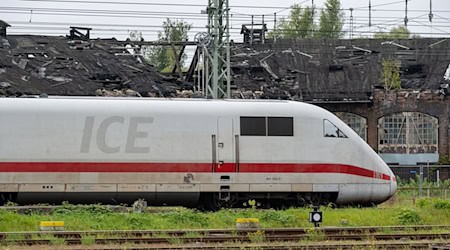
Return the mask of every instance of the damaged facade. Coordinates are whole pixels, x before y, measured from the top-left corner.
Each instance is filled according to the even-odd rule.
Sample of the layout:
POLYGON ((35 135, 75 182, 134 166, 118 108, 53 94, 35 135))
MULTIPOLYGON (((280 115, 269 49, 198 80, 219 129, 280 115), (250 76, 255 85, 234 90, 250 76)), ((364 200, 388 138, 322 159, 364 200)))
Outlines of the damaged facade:
POLYGON ((404 44, 406 48, 400 47, 390 44, 384 44, 382 40, 374 39, 346 40, 326 40, 305 39, 301 40, 279 40, 276 44, 270 43, 255 45, 234 45, 232 57, 232 64, 235 95, 245 94, 246 90, 254 90, 257 84, 263 89, 262 98, 287 99, 319 103, 336 101, 371 102, 374 90, 384 88, 381 78, 382 62, 385 59, 400 61, 401 89, 413 89, 418 91, 429 90, 436 91, 440 89, 445 71, 450 61, 448 50, 450 41, 446 41, 430 46, 442 39, 425 39, 403 40, 394 44, 404 44))
MULTIPOLYGON (((450 39, 415 39, 392 41, 372 39, 342 40, 279 40, 275 43, 262 36, 262 40, 242 44, 236 43, 231 47, 232 91, 233 98, 282 99, 301 101, 317 104, 333 112, 346 122, 390 164, 411 164, 435 162, 450 155, 450 136, 448 131, 450 107, 448 92, 449 80, 444 78, 450 63, 450 39), (399 61, 400 89, 386 90, 381 76, 383 59, 399 61)), ((145 63, 138 49, 142 42, 120 41, 113 39, 89 39, 89 28, 72 27, 69 37, 28 36, 24 35, 0 37, 0 95, 11 96, 48 94, 53 95, 98 95, 176 97, 200 97, 198 76, 203 75, 198 66, 192 64, 186 78, 159 75, 151 65, 145 63)), ((253 34, 247 29, 243 29, 243 35, 253 34)))
POLYGON ((233 84, 233 98, 259 98, 296 100, 317 104, 335 113, 355 130, 389 164, 404 164, 433 163, 438 161, 440 156, 449 157, 449 135, 447 130, 449 123, 448 79, 443 79, 450 62, 450 39, 416 39, 393 41, 385 41, 378 39, 361 39, 357 40, 281 40, 276 42, 257 45, 235 45, 232 56, 233 84), (400 88, 387 90, 382 78, 383 60, 393 60, 399 63, 400 88))

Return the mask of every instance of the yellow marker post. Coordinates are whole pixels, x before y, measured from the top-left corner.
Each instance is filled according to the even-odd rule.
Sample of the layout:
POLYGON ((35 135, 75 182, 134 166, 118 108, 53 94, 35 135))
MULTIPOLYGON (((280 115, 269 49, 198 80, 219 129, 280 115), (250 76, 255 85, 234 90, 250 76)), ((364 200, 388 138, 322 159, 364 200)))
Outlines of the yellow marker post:
POLYGON ((240 229, 241 228, 260 228, 260 222, 258 218, 237 218, 236 221, 236 228, 240 229))
POLYGON ((40 230, 43 231, 63 231, 64 229, 64 221, 41 221, 40 224, 40 230))

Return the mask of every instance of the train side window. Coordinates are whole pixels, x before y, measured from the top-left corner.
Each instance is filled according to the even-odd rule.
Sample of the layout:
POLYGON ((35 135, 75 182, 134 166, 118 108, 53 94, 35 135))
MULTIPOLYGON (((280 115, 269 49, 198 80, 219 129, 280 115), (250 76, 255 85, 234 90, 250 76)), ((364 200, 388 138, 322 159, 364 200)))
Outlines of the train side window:
POLYGON ((324 122, 323 130, 324 134, 324 137, 330 137, 343 138, 347 138, 347 137, 338 127, 328 120, 325 119, 324 122))
POLYGON ((292 136, 294 135, 293 126, 293 117, 268 117, 268 136, 292 136))
POLYGON ((266 117, 240 117, 240 132, 241 136, 266 136, 266 117))

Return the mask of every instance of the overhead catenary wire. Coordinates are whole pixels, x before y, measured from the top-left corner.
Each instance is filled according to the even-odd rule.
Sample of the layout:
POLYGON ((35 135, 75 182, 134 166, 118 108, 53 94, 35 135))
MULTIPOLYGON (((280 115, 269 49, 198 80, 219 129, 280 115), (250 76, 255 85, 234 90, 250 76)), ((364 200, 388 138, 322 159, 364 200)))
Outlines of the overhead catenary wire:
MULTIPOLYGON (((47 15, 56 15, 59 13, 66 15, 70 15, 70 13, 75 13, 80 16, 88 16, 111 17, 118 17, 139 18, 160 17, 173 18, 177 18, 189 20, 202 20, 207 18, 206 15, 201 15, 196 13, 182 12, 135 12, 131 11, 123 12, 125 11, 114 12, 102 10, 98 11, 99 10, 86 10, 78 12, 78 10, 66 9, 37 9, 29 10, 19 9, 13 8, 15 9, 0 7, 0 12, 5 13, 10 13, 13 11, 16 13, 29 14, 29 12, 38 14, 47 15)), ((238 14, 237 13, 232 16, 233 21, 245 21, 245 17, 258 16, 260 15, 252 15, 238 14), (242 17, 236 17, 239 15, 242 17)), ((395 17, 384 16, 373 18, 374 21, 381 19, 390 19, 395 17)), ((366 20, 366 17, 362 16, 355 15, 354 18, 360 20, 366 20)), ((271 18, 268 16, 264 18, 267 22, 271 22, 275 20, 275 18, 271 18)), ((289 20, 289 18, 285 18, 285 20, 289 20)))
MULTIPOLYGON (((448 32, 444 30, 437 28, 435 27, 449 27, 447 26, 440 26, 432 25, 432 26, 428 24, 414 20, 411 20, 414 22, 419 24, 420 25, 430 27, 436 30, 443 32, 443 33, 450 34, 450 32, 448 32)), ((433 32, 432 34, 434 34, 433 32)))
MULTIPOLYGON (((186 15, 191 16, 208 16, 204 14, 189 12, 185 12, 163 11, 138 11, 108 10, 79 9, 79 8, 72 9, 58 8, 48 8, 26 7, 0 7, 0 9, 5 10, 18 10, 30 12, 33 11, 34 13, 38 12, 55 13, 65 13, 69 12, 78 13, 89 13, 116 14, 118 15, 123 14, 134 15, 138 16, 139 15, 154 15, 159 14, 164 15, 168 14, 184 16, 186 15)), ((264 15, 269 16, 272 14, 248 14, 236 12, 232 11, 233 15, 250 16, 260 16, 264 15)), ((282 16, 278 14, 278 17, 288 17, 289 15, 282 16)), ((449 11, 441 10, 440 12, 444 13, 449 11)), ((342 11, 349 11, 349 9, 342 9, 342 11)), ((382 18, 384 17, 373 17, 376 18, 382 18)), ((395 10, 389 10, 392 11, 397 11, 395 10)), ((355 12, 357 11, 353 8, 355 12)), ((386 18, 390 17, 385 17, 386 18)))
MULTIPOLYGON (((32 23, 21 21, 14 21, 10 23, 13 24, 13 27, 17 28, 25 24, 29 27, 41 28, 44 29, 48 26, 74 26, 97 27, 127 27, 127 31, 131 28, 141 29, 144 28, 160 28, 160 25, 154 25, 134 24, 112 23, 103 23, 99 24, 91 23, 69 22, 65 23, 41 22, 32 23)), ((383 26, 387 27, 394 25, 402 19, 396 19, 398 20, 381 21, 383 22, 376 23, 375 27, 379 28, 383 26)), ((353 21, 354 28, 361 28, 366 27, 365 23, 360 21, 353 21)), ((423 20, 422 15, 411 19, 412 20, 420 21, 423 20)), ((193 29, 203 29, 205 26, 192 26, 193 29)), ((437 25, 434 27, 439 27, 444 28, 448 26, 444 25, 437 25)), ((240 30, 240 27, 231 28, 235 30, 240 30)), ((411 25, 414 26, 423 26, 421 25, 411 25)), ((441 24, 446 24, 445 22, 441 24)), ((280 28, 279 30, 284 30, 280 28)))
POLYGON ((401 3, 405 3, 404 2, 403 0, 399 1, 395 1, 393 2, 380 4, 374 5, 372 5, 370 0, 369 0, 369 4, 366 8, 366 6, 356 7, 354 7, 355 10, 364 9, 370 9, 372 7, 376 7, 392 5, 401 3))
MULTIPOLYGON (((191 7, 206 7, 206 4, 195 4, 175 3, 177 4, 171 3, 159 3, 137 2, 101 1, 88 1, 66 0, 20 0, 26 2, 64 2, 68 3, 89 4, 103 4, 134 5, 138 5, 161 6, 170 6, 191 7)), ((292 6, 274 6, 252 5, 230 5, 230 8, 236 8, 259 9, 292 9, 292 6)), ((409 12, 428 12, 428 10, 420 9, 422 10, 414 9, 409 10, 409 12)), ((397 11, 399 10, 387 9, 372 9, 375 11, 397 11)), ((316 10, 324 10, 327 8, 321 7, 315 7, 316 10)), ((450 13, 450 10, 437 10, 437 12, 445 12, 450 13)), ((358 8, 353 8, 356 10, 360 10, 368 7, 360 7, 358 8)), ((389 5, 387 4, 381 4, 377 6, 389 5)), ((342 11, 347 9, 341 8, 342 11)))
MULTIPOLYGON (((386 21, 383 21, 374 25, 371 25, 379 28, 383 26, 387 27, 390 26, 397 25, 398 23, 403 21, 403 18, 399 18, 395 19, 386 21)), ((412 19, 416 20, 421 18, 426 15, 425 13, 425 15, 421 15, 413 18, 412 19)), ((371 26, 363 25, 358 28, 365 27, 369 27, 371 26)))
MULTIPOLYGON (((38 17, 47 15, 52 16, 62 15, 67 16, 80 16, 110 18, 129 18, 152 19, 175 18, 184 20, 201 21, 207 20, 207 15, 197 12, 181 11, 183 12, 167 11, 153 11, 131 10, 127 11, 123 10, 95 9, 67 8, 41 8, 19 7, 0 7, 0 13, 16 13, 22 15, 30 15, 30 21, 32 21, 31 17, 34 16, 33 20, 39 20, 38 17)), ((358 34, 357 32, 365 32, 372 34, 389 27, 393 27, 402 24, 394 17, 384 15, 370 17, 369 20, 373 25, 370 30, 362 30, 368 26, 363 24, 368 20, 366 16, 358 15, 365 7, 354 8, 353 23, 347 30, 345 28, 342 32, 346 33, 352 30, 358 34), (359 12, 355 11, 359 9, 359 12), (378 31, 373 29, 379 29, 378 31)), ((206 7, 206 4, 196 4, 188 3, 174 4, 158 2, 151 3, 147 2, 142 3, 113 1, 86 1, 64 0, 21 0, 24 2, 60 2, 69 2, 83 4, 91 4, 98 3, 114 5, 115 4, 126 4, 171 6, 175 5, 177 6, 206 7)), ((239 23, 247 23, 251 22, 251 17, 264 16, 264 19, 268 24, 269 31, 273 29, 269 25, 275 22, 276 18, 282 18, 289 21, 289 15, 261 14, 243 13, 241 11, 233 14, 232 20, 234 24, 239 23)), ((281 6, 263 6, 241 5, 234 6, 244 8, 249 7, 256 8, 260 7, 276 9, 278 13, 292 8, 291 7, 281 6)), ((433 26, 436 30, 450 26, 447 18, 440 18, 438 22, 433 22, 433 26)), ((429 10, 416 10, 422 12, 426 12, 425 17, 415 17, 416 24, 410 24, 410 27, 422 27, 418 22, 427 20, 427 14, 429 14, 429 10)), ((160 25, 144 26, 140 28, 138 26, 114 24, 114 21, 107 21, 113 25, 122 27, 135 28, 138 30, 144 28, 161 27, 160 25)), ((407 0, 403 0, 375 5, 372 7, 377 7, 398 4, 407 0)), ((441 29, 438 33, 432 32, 433 35, 446 35, 450 32, 441 29)), ((82 26, 106 27, 99 24, 91 24, 87 23, 82 26)), ((206 27, 196 24, 192 30, 200 30, 206 27)), ((413 32, 415 34, 426 35, 430 32, 413 32)), ((10 20, 13 25, 9 30, 14 30, 15 22, 10 20)), ((436 11, 442 14, 450 11, 442 10, 436 11)), ((234 30, 240 30, 240 25, 232 29, 234 30)), ((381 11, 381 9, 373 8, 373 11, 381 11)), ((315 6, 314 9, 324 9, 315 6)), ((308 1, 302 1, 300 4, 306 3, 308 1)), ((349 11, 349 9, 341 9, 344 11, 349 11)), ((412 13, 415 10, 407 10, 412 13)), ((37 25, 34 29, 40 29, 37 25)), ((399 11, 390 9, 390 11, 399 11)), ((158 31, 150 31, 156 33, 158 31)), ((284 31, 280 28, 279 31, 284 31)), ((25 30, 25 28, 20 29, 25 30)))
MULTIPOLYGON (((37 27, 42 26, 42 27, 47 26, 89 26, 120 27, 137 27, 135 28, 161 27, 160 25, 140 24, 135 24, 113 23, 92 23, 70 22, 61 22, 57 23, 51 22, 37 22, 31 23, 23 21, 12 21, 11 24, 19 24, 24 25, 22 24, 32 25, 37 27)), ((376 26, 389 26, 394 25, 402 20, 402 18, 391 20, 380 20, 376 24, 376 26)), ((422 21, 426 21, 426 14, 422 15, 411 18, 411 20, 422 21)), ((358 27, 364 27, 365 22, 361 20, 352 22, 356 25, 362 24, 358 27)), ((440 22, 437 24, 444 24, 435 27, 447 27, 448 22, 440 22)), ((194 28, 204 28, 204 26, 191 26, 194 28)), ((241 29, 235 27, 234 29, 241 29)), ((248 19, 249 22, 252 19, 248 19)))
MULTIPOLYGON (((140 16, 149 17, 153 16, 174 17, 182 17, 182 19, 205 19, 208 17, 203 14, 187 12, 171 12, 141 11, 121 11, 99 10, 90 10, 68 9, 37 8, 32 9, 20 7, 0 7, 0 11, 6 13, 10 13, 7 11, 13 11, 16 13, 29 14, 30 10, 35 14, 55 15, 59 13, 66 15, 69 13, 75 13, 80 16, 96 16, 121 17, 127 17, 140 18, 140 16)), ((259 16, 261 15, 248 15, 239 13, 235 13, 233 17, 235 21, 236 20, 245 19, 244 17, 259 16), (242 18, 234 18, 238 15, 242 16, 242 18)), ((373 20, 384 19, 391 19, 397 17, 385 16, 381 16, 379 17, 374 17, 373 20)), ((354 18, 359 20, 361 19, 365 20, 367 17, 355 15, 354 18)), ((267 21, 274 21, 269 16, 265 17, 267 21)), ((288 18, 285 20, 289 20, 288 18)))
MULTIPOLYGON (((68 26, 60 27, 56 27, 61 25, 48 26, 44 26, 22 25, 18 25, 13 28, 18 29, 26 29, 49 30, 68 30, 68 26)), ((90 27, 94 27, 94 31, 106 30, 113 31, 121 31, 132 30, 134 29, 126 28, 121 28, 123 29, 117 28, 108 28, 96 27, 96 25, 90 25, 90 27)), ((148 31, 148 28, 160 28, 160 26, 149 25, 147 26, 134 26, 134 28, 142 28, 138 30, 136 31, 148 31)), ((284 31, 303 31, 305 30, 295 29, 280 29, 280 28, 277 30, 284 31)), ((426 26, 428 25, 421 22, 413 21, 419 24, 412 24, 412 26, 426 26)), ((191 32, 194 30, 200 30, 204 28, 202 27, 197 27, 195 26, 191 28, 191 32)), ((241 28, 230 28, 230 30, 233 30, 240 34, 240 32, 241 28)), ((442 26, 432 26, 434 27, 438 27, 443 28, 448 26, 440 25, 442 26)), ((444 30, 441 30, 443 33, 450 34, 450 33, 444 30)), ((78 23, 74 23, 70 25, 76 26, 74 25, 79 25, 78 23)), ((162 31, 159 29, 154 29, 156 30, 151 30, 154 31, 162 31)), ((113 24, 109 27, 114 26, 113 24)), ((336 32, 334 31, 328 31, 331 32, 336 32)), ((327 32, 325 31, 320 31, 323 32, 327 32)), ((123 26, 121 27, 125 27, 127 26, 123 26)))
MULTIPOLYGON (((194 7, 206 7, 206 4, 197 4, 175 3, 177 4, 169 3, 159 3, 137 2, 130 2, 108 1, 88 1, 66 0, 20 0, 26 2, 58 2, 84 4, 95 4, 130 5, 136 5, 159 6, 171 6, 194 7)), ((230 5, 230 8, 238 8, 261 9, 289 9, 291 6, 267 6, 245 5, 230 5)))
MULTIPOLYGON (((185 20, 206 20, 208 17, 197 15, 189 15, 190 13, 173 13, 175 12, 152 13, 139 15, 113 14, 87 14, 67 13, 41 12, 33 11, 34 15, 42 14, 43 15, 65 15, 87 16, 100 17, 118 17, 141 18, 162 18, 160 17, 169 18, 179 18, 185 20)), ((15 10, 3 10, 0 6, 0 13, 14 13, 28 15, 31 13, 29 11, 15 10)), ((233 17, 233 21, 246 21, 251 20, 251 15, 247 16, 244 16, 240 18, 233 17)), ((378 17, 373 19, 373 21, 378 21, 396 18, 394 17, 378 17)), ((354 19, 358 19, 360 21, 364 21, 367 19, 363 16, 354 16, 354 19)), ((267 16, 265 19, 266 23, 272 22, 274 19, 267 16)), ((449 24, 449 19, 442 17, 440 18, 447 21, 445 22, 439 22, 442 23, 449 24)), ((428 18, 423 18, 425 22, 428 18)), ((285 20, 290 20, 289 18, 285 18, 285 20)), ((258 16, 257 14, 253 16, 258 16)), ((438 21, 434 23, 439 23, 438 21)))
MULTIPOLYGON (((7 33, 12 34, 22 34, 27 33, 28 30, 36 30, 33 34, 50 34, 47 30, 58 30, 62 32, 54 33, 51 34, 62 35, 68 32, 68 27, 44 27, 22 26, 17 26, 14 30, 7 33), (17 30, 24 30, 18 33, 17 30)), ((157 34, 162 31, 156 28, 154 29, 148 29, 138 28, 134 29, 133 28, 116 29, 98 28, 94 28, 91 32, 91 34, 100 33, 103 31, 126 32, 126 34, 132 31, 139 31, 152 34, 157 34)), ((413 33, 419 35, 450 35, 450 33, 444 30, 440 29, 448 26, 433 26, 434 29, 441 31, 442 32, 427 32, 413 33)), ((356 26, 353 32, 354 34, 367 35, 371 35, 377 33, 371 30, 363 30, 364 26, 356 26)), ((279 29, 276 31, 285 32, 301 32, 303 31, 318 32, 314 30, 286 29, 279 29)), ((233 38, 241 38, 240 28, 234 28, 229 31, 233 35, 238 35, 233 38)), ((193 27, 188 33, 193 35, 203 30, 203 27, 193 27)), ((418 24, 411 24, 412 27, 416 27, 429 26, 421 22, 413 21, 418 24)), ((384 27, 379 26, 380 29, 384 27)), ((327 31, 321 31, 322 33, 327 31)), ((336 32, 334 31, 328 31, 330 32, 336 32)))
MULTIPOLYGON (((99 33, 104 31, 117 32, 128 32, 132 31, 151 32, 161 32, 157 29, 142 29, 138 30, 126 29, 101 28, 91 30, 91 33, 99 33)), ((29 30, 39 30, 35 32, 38 33, 43 31, 41 30, 59 30, 62 32, 57 34, 63 35, 64 31, 68 31, 68 29, 64 27, 45 27, 47 28, 28 26, 19 26, 15 29, 22 30, 20 29, 29 30)), ((280 29, 281 31, 292 32, 302 32, 307 31, 314 32, 314 30, 294 29, 280 29)), ((369 31, 359 30, 361 31, 354 31, 354 33, 361 34, 371 34, 375 32, 369 31)), ((240 34, 240 29, 235 28, 229 32, 235 34, 240 34)), ((197 33, 196 29, 202 29, 199 27, 194 27, 193 30, 188 31, 188 33, 197 33)), ((420 22, 413 21, 417 23, 416 26, 420 26, 427 25, 420 22)), ((450 33, 443 30, 439 34, 449 35, 450 33)), ((329 31, 321 31, 321 33, 332 33, 336 32, 331 30, 329 31)), ((432 33, 424 32, 423 34, 438 34, 436 33, 432 33)))

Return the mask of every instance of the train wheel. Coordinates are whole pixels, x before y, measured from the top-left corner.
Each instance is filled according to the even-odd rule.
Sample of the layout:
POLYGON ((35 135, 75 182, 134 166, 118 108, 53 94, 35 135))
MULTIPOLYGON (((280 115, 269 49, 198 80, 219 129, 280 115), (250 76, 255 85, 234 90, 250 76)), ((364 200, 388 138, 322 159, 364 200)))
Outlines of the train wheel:
POLYGON ((301 195, 298 195, 296 201, 296 207, 304 207, 309 203, 304 199, 306 198, 299 196, 301 195))

